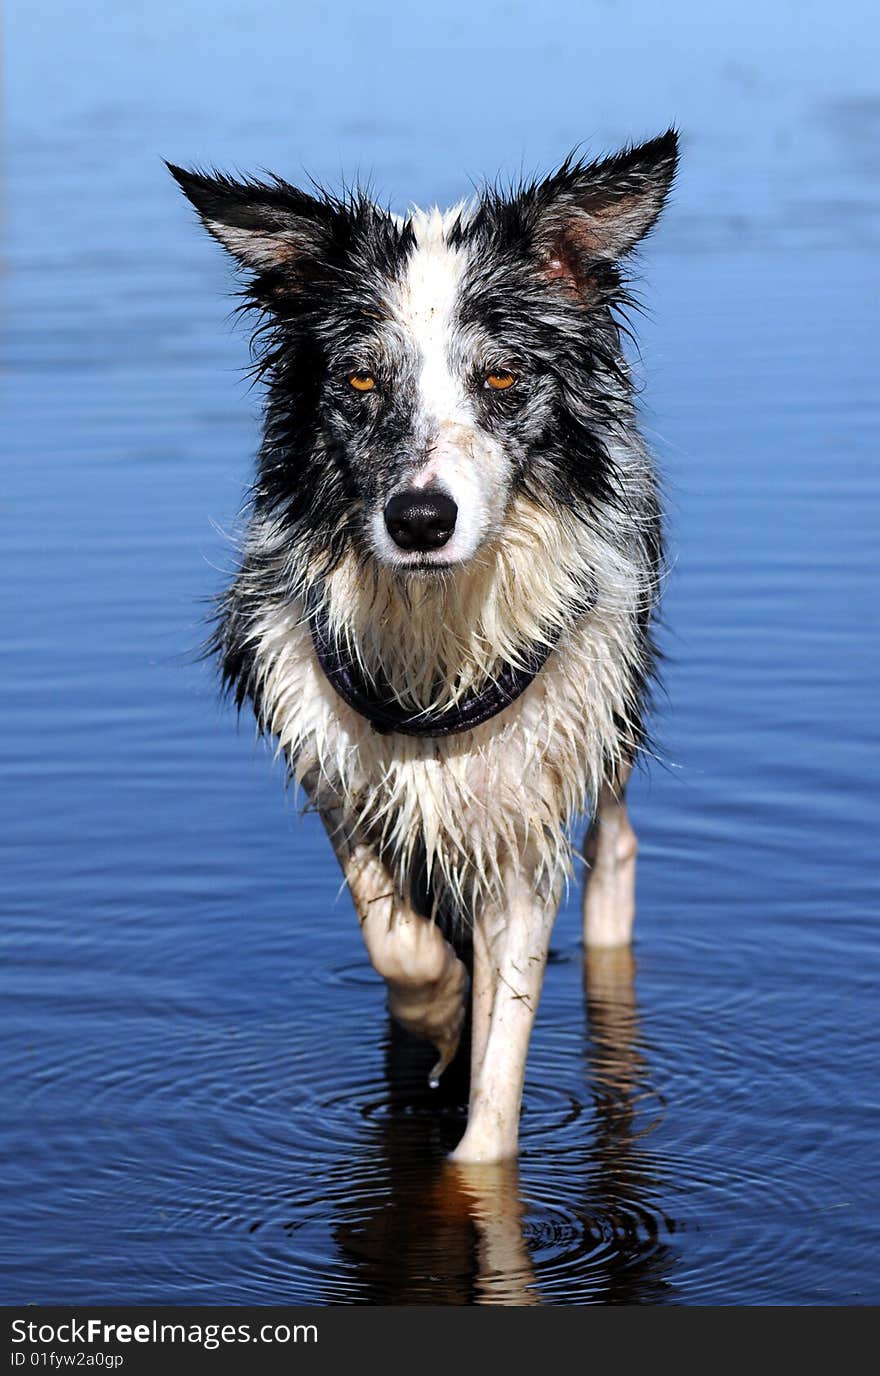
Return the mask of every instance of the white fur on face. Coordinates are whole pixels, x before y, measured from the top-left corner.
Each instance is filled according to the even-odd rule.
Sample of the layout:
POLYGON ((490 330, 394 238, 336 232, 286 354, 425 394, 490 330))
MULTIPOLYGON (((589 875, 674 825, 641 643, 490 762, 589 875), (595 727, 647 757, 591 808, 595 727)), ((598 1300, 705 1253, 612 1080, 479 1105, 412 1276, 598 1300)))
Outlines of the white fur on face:
POLYGON ((474 361, 456 354, 466 350, 456 348, 455 318, 468 251, 448 245, 447 234, 461 211, 459 207, 447 212, 415 212, 412 221, 416 242, 402 283, 390 306, 407 345, 417 357, 417 397, 413 425, 415 450, 428 458, 414 470, 403 487, 411 489, 439 488, 453 498, 459 510, 451 540, 435 553, 406 554, 389 538, 381 510, 374 513, 371 524, 374 546, 384 562, 397 566, 433 564, 442 567, 466 562, 474 556, 489 534, 499 528, 506 500, 509 468, 502 449, 478 424, 463 369, 474 361))

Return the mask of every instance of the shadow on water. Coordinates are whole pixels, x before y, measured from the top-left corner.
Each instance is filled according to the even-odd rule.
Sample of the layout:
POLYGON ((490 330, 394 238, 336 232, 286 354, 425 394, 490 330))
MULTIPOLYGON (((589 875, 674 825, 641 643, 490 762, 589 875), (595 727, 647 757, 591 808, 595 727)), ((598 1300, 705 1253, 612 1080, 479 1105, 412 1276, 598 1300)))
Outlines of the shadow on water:
MULTIPOLYGON (((586 1140, 580 1113, 571 1116, 565 1142, 552 1140, 552 1155, 565 1155, 567 1184, 559 1196, 552 1188, 554 1168, 543 1159, 540 1138, 523 1163, 463 1167, 444 1159, 463 1131, 467 1090, 467 1047, 435 1093, 425 1087, 428 1062, 424 1050, 391 1022, 384 1050, 388 1092, 378 1138, 355 1161, 356 1203, 334 1230, 335 1241, 354 1269, 353 1288, 363 1303, 534 1306, 549 1302, 654 1303, 673 1297, 668 1273, 675 1256, 667 1241, 675 1224, 653 1206, 661 1181, 640 1158, 638 1144, 652 1124, 643 1120, 642 1101, 655 1102, 649 1086, 650 1066, 641 1039, 634 981, 635 963, 631 951, 594 952, 583 961, 588 1028, 585 1044, 586 1095, 593 1103, 592 1143, 586 1140)), ((530 1093, 527 1087, 524 1113, 528 1119, 530 1093)))

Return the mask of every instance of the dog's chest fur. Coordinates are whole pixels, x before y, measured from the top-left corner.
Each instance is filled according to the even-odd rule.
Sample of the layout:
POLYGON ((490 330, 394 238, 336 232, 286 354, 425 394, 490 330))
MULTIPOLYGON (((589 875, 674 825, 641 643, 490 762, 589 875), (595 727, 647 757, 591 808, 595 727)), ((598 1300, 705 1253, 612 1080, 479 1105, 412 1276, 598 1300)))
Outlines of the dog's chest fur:
POLYGON ((351 571, 341 572, 329 590, 339 632, 369 670, 380 660, 404 698, 423 706, 438 705, 437 682, 446 670, 445 657, 457 653, 459 673, 438 700, 442 706, 468 685, 465 664, 476 682, 489 669, 498 645, 515 644, 534 598, 536 580, 548 585, 572 577, 583 587, 588 564, 593 605, 567 626, 541 672, 517 702, 476 729, 440 739, 381 735, 337 696, 318 665, 300 596, 264 602, 250 630, 262 724, 276 737, 293 773, 322 813, 332 815, 350 841, 367 841, 382 853, 400 890, 405 892, 418 856, 462 913, 485 901, 502 898, 509 866, 526 866, 535 883, 551 883, 571 868, 568 826, 576 815, 590 812, 604 780, 611 779, 628 747, 626 723, 634 719, 634 694, 644 672, 637 620, 644 593, 639 567, 581 529, 578 543, 559 564, 557 546, 552 563, 534 528, 530 561, 518 559, 509 585, 502 565, 493 567, 492 587, 477 590, 479 606, 491 609, 495 651, 487 651, 487 627, 469 616, 466 598, 426 591, 427 605, 402 611, 391 591, 359 597, 351 571))

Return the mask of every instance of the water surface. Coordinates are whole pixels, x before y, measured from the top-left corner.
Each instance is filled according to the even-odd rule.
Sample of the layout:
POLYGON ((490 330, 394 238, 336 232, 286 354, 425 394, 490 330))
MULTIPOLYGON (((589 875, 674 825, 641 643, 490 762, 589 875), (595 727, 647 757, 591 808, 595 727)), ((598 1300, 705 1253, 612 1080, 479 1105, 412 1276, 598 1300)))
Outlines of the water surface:
POLYGON ((877 434, 876 355, 878 90, 870 62, 872 10, 850 3, 847 24, 795 3, 707 18, 705 7, 632 5, 444 7, 444 25, 390 7, 353 37, 348 12, 194 1, 156 10, 32 4, 12 17, 4 207, 3 671, 0 688, 4 1208, 0 1295, 5 1302, 861 1304, 878 1301, 877 1056, 877 434), (320 825, 298 815, 267 750, 219 704, 210 670, 194 661, 206 606, 235 559, 227 539, 256 442, 259 398, 240 380, 246 343, 227 323, 229 278, 219 252, 200 236, 158 159, 369 176, 393 203, 467 195, 470 175, 548 166, 584 136, 600 147, 658 131, 672 118, 685 128, 685 165, 676 203, 643 259, 645 423, 666 473, 674 564, 665 604, 666 688, 656 726, 658 760, 632 787, 641 848, 636 949, 583 962, 574 892, 560 916, 530 1061, 519 1167, 455 1174, 443 1158, 462 1130, 466 1085, 453 1073, 435 1095, 425 1084, 429 1055, 391 1029, 320 825))

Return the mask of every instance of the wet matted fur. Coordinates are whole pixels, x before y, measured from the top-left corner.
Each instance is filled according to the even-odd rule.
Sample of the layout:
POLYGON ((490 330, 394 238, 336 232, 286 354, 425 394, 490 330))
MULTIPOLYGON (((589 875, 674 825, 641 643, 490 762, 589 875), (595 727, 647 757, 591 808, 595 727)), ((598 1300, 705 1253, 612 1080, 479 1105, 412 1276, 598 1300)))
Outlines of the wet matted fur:
MULTIPOLYGON (((569 158, 553 176, 504 191, 490 187, 467 205, 395 217, 358 191, 338 197, 289 185, 171 169, 207 227, 247 271, 244 305, 261 313, 255 337, 256 369, 266 385, 265 428, 237 577, 222 599, 214 646, 238 705, 248 702, 327 824, 358 906, 388 896, 390 922, 409 922, 416 911, 442 917, 446 934, 465 945, 484 916, 495 929, 515 886, 553 910, 572 863, 574 822, 594 818, 603 796, 617 797, 644 739, 643 717, 656 658, 650 630, 662 568, 662 524, 653 464, 638 429, 630 372, 620 343, 629 296, 622 262, 656 221, 674 176, 678 142, 672 132, 594 163, 569 158), (450 710, 541 649, 544 665, 514 703, 477 727, 442 737, 378 731, 334 691, 316 657, 310 620, 317 609, 338 653, 380 692, 426 717, 450 710), (454 527, 436 548, 401 547, 389 521, 389 499, 400 493, 453 498, 454 527)), ((364 928, 370 954, 394 987, 364 928)))

